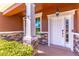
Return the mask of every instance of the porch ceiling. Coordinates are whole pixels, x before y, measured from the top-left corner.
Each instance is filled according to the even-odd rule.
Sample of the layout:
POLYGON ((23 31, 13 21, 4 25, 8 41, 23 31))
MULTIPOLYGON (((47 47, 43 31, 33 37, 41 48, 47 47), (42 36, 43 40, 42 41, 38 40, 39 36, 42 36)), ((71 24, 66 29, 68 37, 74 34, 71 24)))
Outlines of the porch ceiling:
POLYGON ((36 13, 43 12, 41 11, 52 9, 53 12, 56 12, 56 9, 59 8, 61 12, 62 11, 69 10, 79 8, 79 4, 77 3, 36 3, 36 13), (61 9, 62 9, 62 10, 61 11, 61 9))

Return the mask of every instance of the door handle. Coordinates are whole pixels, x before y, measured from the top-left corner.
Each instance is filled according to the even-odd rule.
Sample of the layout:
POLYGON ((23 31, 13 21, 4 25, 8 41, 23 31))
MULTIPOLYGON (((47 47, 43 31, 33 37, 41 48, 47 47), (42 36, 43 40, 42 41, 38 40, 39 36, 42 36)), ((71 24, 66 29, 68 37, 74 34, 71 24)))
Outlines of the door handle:
POLYGON ((62 36, 63 38, 64 31, 63 29, 62 32, 62 36))

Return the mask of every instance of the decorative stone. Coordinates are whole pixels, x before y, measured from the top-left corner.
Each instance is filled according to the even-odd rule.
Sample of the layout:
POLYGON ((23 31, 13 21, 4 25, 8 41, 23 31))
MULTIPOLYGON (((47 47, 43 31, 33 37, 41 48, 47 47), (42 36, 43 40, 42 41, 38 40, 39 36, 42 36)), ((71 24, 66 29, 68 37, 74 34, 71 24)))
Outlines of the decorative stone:
POLYGON ((12 40, 21 41, 22 43, 23 33, 23 32, 14 33, 16 32, 12 33, 1 33, 0 35, 0 39, 12 40))

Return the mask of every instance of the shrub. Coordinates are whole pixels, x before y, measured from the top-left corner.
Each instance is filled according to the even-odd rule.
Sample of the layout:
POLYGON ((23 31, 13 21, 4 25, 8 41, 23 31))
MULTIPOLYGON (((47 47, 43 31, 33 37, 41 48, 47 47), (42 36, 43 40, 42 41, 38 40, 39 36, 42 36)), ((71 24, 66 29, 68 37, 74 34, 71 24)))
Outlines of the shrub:
POLYGON ((32 46, 27 45, 23 45, 23 44, 19 42, 13 41, 1 40, 0 38, 0 56, 29 56, 33 55, 33 50, 32 46))

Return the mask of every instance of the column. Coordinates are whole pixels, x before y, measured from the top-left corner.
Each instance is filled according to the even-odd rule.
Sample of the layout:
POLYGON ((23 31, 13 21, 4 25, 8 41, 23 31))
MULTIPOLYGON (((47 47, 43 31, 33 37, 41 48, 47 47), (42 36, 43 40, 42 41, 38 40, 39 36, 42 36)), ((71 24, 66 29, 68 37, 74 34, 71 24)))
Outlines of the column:
POLYGON ((26 18, 24 22, 25 23, 24 26, 24 32, 25 34, 23 38, 23 43, 26 44, 31 44, 32 38, 32 36, 35 36, 35 5, 32 3, 26 3, 26 18))

